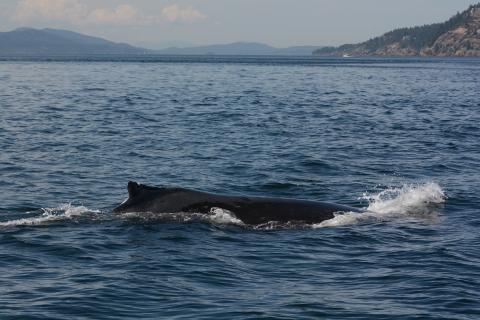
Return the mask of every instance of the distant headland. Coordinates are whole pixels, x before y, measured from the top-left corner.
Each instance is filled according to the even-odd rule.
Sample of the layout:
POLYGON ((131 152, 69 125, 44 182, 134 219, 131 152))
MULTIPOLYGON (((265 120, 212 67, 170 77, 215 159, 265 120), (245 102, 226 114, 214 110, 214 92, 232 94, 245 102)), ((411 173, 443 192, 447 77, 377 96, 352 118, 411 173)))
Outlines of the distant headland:
POLYGON ((337 47, 326 47, 315 50, 313 54, 319 56, 460 56, 480 56, 480 3, 471 6, 464 12, 458 13, 446 22, 408 28, 397 29, 359 44, 348 44, 337 47))
POLYGON ((144 54, 150 52, 149 50, 132 46, 124 43, 118 43, 106 40, 101 38, 89 36, 67 30, 49 29, 19 28, 9 32, 0 32, 0 55, 7 56, 59 56, 82 55, 137 54, 144 54))

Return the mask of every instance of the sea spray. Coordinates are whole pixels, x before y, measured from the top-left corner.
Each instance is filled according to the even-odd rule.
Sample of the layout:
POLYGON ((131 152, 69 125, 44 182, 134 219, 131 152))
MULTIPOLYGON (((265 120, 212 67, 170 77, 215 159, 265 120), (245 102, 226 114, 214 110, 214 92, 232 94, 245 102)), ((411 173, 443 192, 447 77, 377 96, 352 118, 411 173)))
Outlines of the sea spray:
POLYGON ((0 222, 0 227, 19 226, 36 225, 40 225, 57 221, 62 221, 73 220, 73 219, 94 214, 95 216, 101 212, 98 210, 92 210, 84 206, 76 206, 68 203, 66 204, 62 204, 57 207, 53 208, 42 208, 43 213, 39 216, 17 219, 6 221, 0 222))
POLYGON ((369 201, 369 205, 367 209, 369 211, 385 214, 422 215, 428 215, 437 212, 438 205, 444 203, 446 198, 445 194, 441 187, 436 182, 429 182, 424 184, 406 184, 399 188, 394 188, 392 187, 375 194, 370 195, 366 193, 361 198, 369 201))
POLYGON ((439 212, 439 207, 445 202, 446 196, 440 185, 434 182, 419 184, 406 184, 400 187, 391 187, 380 192, 371 194, 365 193, 360 199, 367 200, 369 204, 364 213, 358 213, 350 212, 337 214, 334 218, 315 225, 313 227, 340 226, 354 224, 362 221, 375 220, 388 220, 398 218, 412 217, 429 218, 436 217, 439 212))

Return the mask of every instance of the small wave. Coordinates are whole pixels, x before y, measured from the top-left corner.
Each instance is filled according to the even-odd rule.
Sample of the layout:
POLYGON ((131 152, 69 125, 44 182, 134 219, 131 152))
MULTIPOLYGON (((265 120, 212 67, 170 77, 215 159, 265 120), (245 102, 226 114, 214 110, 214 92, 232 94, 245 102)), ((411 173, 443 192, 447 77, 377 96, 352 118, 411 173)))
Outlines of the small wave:
POLYGON ((70 204, 62 204, 55 208, 42 208, 43 213, 39 216, 0 222, 0 227, 19 226, 38 225, 42 225, 48 223, 60 221, 72 220, 89 215, 101 213, 99 210, 92 210, 86 207, 82 206, 77 206, 70 204))
POLYGON ((86 87, 88 88, 84 88, 83 91, 87 92, 102 91, 107 91, 107 89, 106 88, 96 87, 86 87))
POLYGON ((264 189, 271 190, 277 190, 288 189, 292 188, 297 187, 297 185, 292 183, 278 182, 269 182, 271 183, 267 183, 262 186, 264 189))
POLYGON ((377 220, 389 220, 399 218, 413 218, 434 219, 438 217, 439 209, 441 205, 445 202, 446 197, 444 192, 438 184, 433 182, 421 184, 407 184, 397 188, 392 187, 375 194, 371 194, 365 193, 360 199, 367 200, 369 204, 364 213, 349 212, 335 215, 335 218, 313 225, 314 228, 332 226, 342 226, 354 224, 364 221, 377 220))

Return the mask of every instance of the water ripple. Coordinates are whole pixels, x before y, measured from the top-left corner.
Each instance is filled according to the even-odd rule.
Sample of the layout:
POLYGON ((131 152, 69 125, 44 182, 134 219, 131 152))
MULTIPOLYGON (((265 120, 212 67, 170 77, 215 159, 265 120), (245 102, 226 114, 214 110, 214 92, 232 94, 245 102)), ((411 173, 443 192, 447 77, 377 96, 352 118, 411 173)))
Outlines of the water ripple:
POLYGON ((217 318, 222 319, 475 319, 479 318, 480 257, 479 177, 480 155, 478 93, 479 59, 346 59, 229 57, 145 57, 141 59, 91 57, 85 61, 1 61, 0 112, 0 272, 0 318, 45 319, 217 318), (369 209, 363 214, 348 213, 318 225, 267 223, 258 227, 245 225, 230 213, 217 208, 211 214, 113 215, 110 210, 125 198, 128 179, 156 185, 176 185, 219 193, 265 195, 328 201, 369 209))

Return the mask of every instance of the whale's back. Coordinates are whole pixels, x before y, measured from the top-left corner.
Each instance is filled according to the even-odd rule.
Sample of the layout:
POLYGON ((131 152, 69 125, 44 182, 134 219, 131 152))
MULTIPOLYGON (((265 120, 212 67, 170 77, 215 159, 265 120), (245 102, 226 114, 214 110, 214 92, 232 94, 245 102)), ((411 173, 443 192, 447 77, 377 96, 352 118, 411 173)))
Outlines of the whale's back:
POLYGON ((265 197, 231 196, 220 195, 181 188, 167 188, 146 186, 133 182, 129 182, 128 186, 129 198, 112 211, 118 213, 131 212, 168 213, 189 212, 209 214, 213 208, 221 208, 229 211, 245 223, 254 225, 274 221, 283 222, 298 221, 310 223, 317 223, 334 218, 336 213, 345 212, 358 212, 358 209, 346 206, 330 203, 305 200, 265 197))

